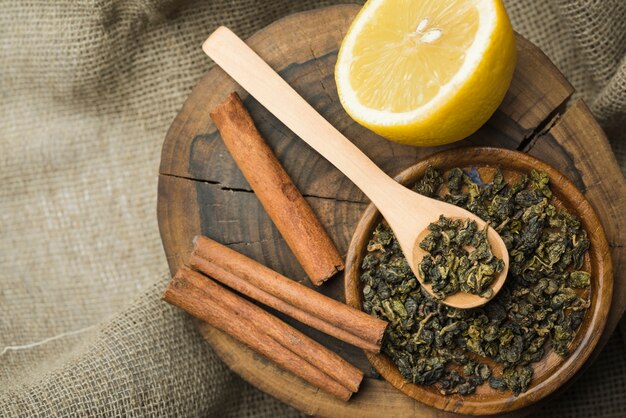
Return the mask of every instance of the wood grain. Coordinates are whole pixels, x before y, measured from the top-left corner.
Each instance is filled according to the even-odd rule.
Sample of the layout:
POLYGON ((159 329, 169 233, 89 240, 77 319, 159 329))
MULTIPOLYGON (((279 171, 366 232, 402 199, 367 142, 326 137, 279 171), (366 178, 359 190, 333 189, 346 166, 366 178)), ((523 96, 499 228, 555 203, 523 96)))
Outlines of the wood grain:
MULTIPOLYGON (((551 136, 551 132, 570 117, 563 107, 574 90, 539 49, 517 36, 518 64, 511 87, 498 111, 477 133, 455 145, 435 148, 415 148, 388 142, 355 123, 345 114, 338 101, 333 75, 333 69, 339 44, 359 6, 343 5, 289 16, 258 32, 247 43, 302 95, 309 103, 389 174, 393 174, 442 149, 471 145, 487 145, 513 149, 530 148, 530 153, 553 165, 580 187, 579 179, 588 178, 588 164, 614 174, 588 188, 602 190, 593 196, 585 194, 605 225, 613 253, 615 272, 615 296, 601 345, 609 336, 626 304, 624 293, 626 258, 617 229, 612 233, 611 225, 619 216, 617 192, 626 186, 603 135, 586 136, 587 128, 573 133, 574 119, 551 136), (585 165, 560 164, 545 152, 538 155, 541 141, 550 138, 568 153, 579 158, 573 150, 585 143, 585 165), (597 154, 596 148, 607 150, 608 154, 597 154)), ((214 67, 198 82, 168 131, 163 147, 159 181, 158 219, 165 250, 172 272, 185 261, 191 251, 193 235, 204 234, 242 253, 295 280, 306 282, 304 273, 259 203, 228 153, 208 115, 209 111, 233 90, 239 92, 260 132, 320 219, 341 253, 345 255, 355 227, 368 202, 355 186, 244 92, 219 68, 214 67)), ((322 416, 416 416, 437 417, 454 415, 427 406, 410 398, 379 378, 361 351, 286 319, 292 324, 358 366, 366 375, 360 391, 346 404, 334 402, 296 377, 275 367, 223 334, 205 325, 199 326, 203 335, 229 367, 260 389, 305 412, 322 416)), ((318 288, 322 293, 343 301, 343 282, 339 276, 318 288)), ((595 132, 599 129, 592 118, 591 124, 595 132)))

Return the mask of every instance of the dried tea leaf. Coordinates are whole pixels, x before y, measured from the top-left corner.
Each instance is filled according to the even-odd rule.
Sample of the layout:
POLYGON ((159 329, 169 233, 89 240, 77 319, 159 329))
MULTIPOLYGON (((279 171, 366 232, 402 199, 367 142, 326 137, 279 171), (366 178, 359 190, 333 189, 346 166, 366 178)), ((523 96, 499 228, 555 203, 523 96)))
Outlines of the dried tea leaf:
MULTIPOLYGON (((549 345, 559 355, 565 357, 590 304, 587 289, 591 282, 591 274, 582 269, 589 240, 578 219, 570 213, 551 204, 552 195, 547 174, 535 170, 509 185, 499 171, 495 172, 492 182, 485 183, 477 170, 451 169, 445 179, 440 171, 430 166, 425 175, 414 187, 419 192, 433 197, 444 185, 447 192, 441 199, 470 210, 494 226, 505 242, 510 256, 509 276, 502 290, 482 308, 461 310, 444 305, 424 291, 410 269, 393 234, 384 221, 376 227, 362 263, 363 307, 365 311, 390 322, 383 343, 383 352, 391 358, 407 381, 425 385, 435 385, 442 394, 470 395, 479 385, 488 383, 495 390, 511 390, 515 395, 524 392, 532 382, 532 364, 544 358, 549 345), (499 366, 493 371, 480 357, 489 359, 499 366)), ((431 253, 419 267, 442 295, 465 286, 477 289, 485 286, 484 281, 498 266, 479 268, 480 262, 491 263, 490 249, 481 244, 480 231, 469 223, 458 224, 444 218, 435 223, 421 245, 431 253), (458 249, 471 244, 478 252, 474 254, 458 249), (463 277, 471 277, 469 285, 463 277)))
POLYGON ((581 289, 579 288, 584 288, 589 287, 591 282, 591 278, 590 273, 583 271, 574 271, 570 273, 569 279, 569 283, 571 287, 581 289))
POLYGON ((429 225, 429 234, 420 242, 419 247, 430 253, 422 259, 418 267, 418 272, 424 283, 431 283, 433 292, 438 299, 444 299, 449 295, 460 291, 490 297, 490 286, 497 274, 501 272, 504 266, 503 261, 493 255, 491 247, 487 237, 487 224, 483 230, 478 230, 476 222, 468 219, 451 219, 441 215, 438 221, 429 225))

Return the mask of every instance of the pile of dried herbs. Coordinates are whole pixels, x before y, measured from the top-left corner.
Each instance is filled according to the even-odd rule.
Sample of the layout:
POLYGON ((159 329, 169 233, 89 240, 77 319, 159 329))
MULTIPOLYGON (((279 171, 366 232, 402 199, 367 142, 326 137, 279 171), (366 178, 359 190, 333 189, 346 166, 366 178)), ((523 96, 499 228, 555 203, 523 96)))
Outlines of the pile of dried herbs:
POLYGON ((444 299, 449 295, 460 292, 476 294, 487 298, 491 297, 493 291, 489 286, 504 267, 504 262, 493 254, 487 235, 488 223, 480 232, 475 221, 468 219, 451 219, 441 215, 438 221, 430 224, 428 228, 429 232, 418 245, 428 253, 418 265, 418 272, 423 282, 432 284, 432 291, 438 299, 444 299))
POLYGON ((449 171, 445 179, 440 171, 431 167, 415 187, 415 191, 464 207, 491 224, 502 237, 510 254, 509 274, 504 286, 495 298, 481 308, 461 310, 446 306, 429 296, 420 286, 402 253, 397 241, 385 223, 378 225, 368 246, 368 253, 362 262, 363 304, 365 311, 390 322, 383 345, 383 352, 390 356, 406 379, 416 384, 435 385, 442 394, 472 394, 477 386, 487 382, 492 388, 520 393, 527 389, 533 374, 531 363, 539 361, 550 347, 564 357, 589 305, 588 292, 578 290, 590 286, 590 274, 581 270, 589 241, 577 218, 564 210, 558 209, 549 202, 552 195, 546 173, 534 171, 512 184, 507 184, 500 171, 496 171, 492 182, 484 183, 476 170, 465 172, 459 168, 449 171), (441 185, 446 192, 443 198, 435 196, 441 185))

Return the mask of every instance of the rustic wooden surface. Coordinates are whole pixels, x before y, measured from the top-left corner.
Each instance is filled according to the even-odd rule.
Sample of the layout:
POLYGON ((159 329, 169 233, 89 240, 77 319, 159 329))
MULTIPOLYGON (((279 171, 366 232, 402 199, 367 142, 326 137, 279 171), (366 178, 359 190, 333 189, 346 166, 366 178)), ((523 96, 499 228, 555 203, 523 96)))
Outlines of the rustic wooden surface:
MULTIPOLYGON (((592 206, 572 182, 552 167, 525 153, 493 147, 456 148, 435 154, 406 169, 395 178, 398 182, 410 186, 423 176, 430 165, 445 171, 455 167, 476 168, 485 182, 492 178, 495 166, 500 168, 506 180, 513 183, 520 175, 529 173, 533 168, 549 174, 554 206, 566 208, 570 213, 577 214, 589 236, 591 247, 584 263, 584 269, 591 272, 592 277, 591 292, 585 290, 581 295, 590 295, 591 306, 572 343, 570 356, 565 360, 552 351, 533 366, 534 372, 532 381, 527 391, 517 396, 511 393, 494 390, 485 385, 479 387, 474 394, 466 396, 441 396, 437 388, 407 383, 391 359, 384 354, 366 353, 367 357, 381 375, 394 386, 414 399, 447 411, 476 415, 496 414, 516 410, 536 402, 549 395, 574 376, 583 366, 601 337, 611 303, 613 276, 609 246, 602 226, 592 206)), ((374 205, 369 205, 357 226, 346 259, 345 287, 346 303, 354 307, 361 308, 362 302, 361 264, 374 229, 382 218, 374 205)), ((488 361, 497 370, 497 365, 488 361)))
MULTIPOLYGON (((466 140, 445 147, 416 148, 395 144, 382 139, 353 122, 342 109, 337 99, 333 71, 338 46, 358 7, 346 4, 290 16, 262 30, 250 38, 249 44, 325 117, 388 173, 393 174, 440 150, 457 146, 486 145, 525 151, 554 166, 576 184, 591 203, 605 227, 616 273, 613 301, 600 345, 606 342, 626 307, 626 241, 620 209, 626 207, 626 185, 604 135, 582 102, 576 102, 566 109, 565 105, 574 89, 539 50, 518 36, 518 64, 510 90, 500 108, 483 128, 466 140)), ((351 183, 244 92, 218 68, 212 68, 196 86, 169 130, 163 148, 159 181, 158 218, 165 251, 172 272, 184 263, 191 250, 193 236, 202 233, 296 280, 309 284, 305 275, 232 160, 207 113, 233 90, 239 92, 261 132, 335 241, 344 256, 356 225, 368 201, 351 183)), ((342 403, 312 388, 296 377, 279 369, 212 328, 199 324, 202 334, 227 364, 252 384, 307 413, 325 416, 412 416, 445 416, 449 415, 411 399, 377 377, 361 351, 288 320, 292 324, 334 350, 367 373, 361 391, 347 403, 342 403)), ((339 275, 322 286, 319 291, 343 301, 343 278, 339 275)))

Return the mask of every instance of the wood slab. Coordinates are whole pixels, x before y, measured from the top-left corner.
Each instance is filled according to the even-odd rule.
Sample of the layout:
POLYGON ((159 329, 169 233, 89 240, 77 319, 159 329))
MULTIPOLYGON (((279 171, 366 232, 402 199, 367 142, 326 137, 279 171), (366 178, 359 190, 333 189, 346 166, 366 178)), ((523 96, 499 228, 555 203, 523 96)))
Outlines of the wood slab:
MULTIPOLYGON (((255 34, 248 41, 249 45, 276 70, 325 117, 389 174, 393 174, 438 151, 458 146, 485 145, 525 151, 554 166, 576 184, 591 203, 603 223, 612 252, 615 274, 614 298, 600 345, 606 342, 626 307, 626 241, 619 231, 625 230, 618 213, 626 206, 626 185, 604 135, 583 103, 577 102, 566 110, 565 105, 573 91, 572 87, 538 48, 518 35, 518 64, 511 87, 500 108, 483 128, 465 140, 445 147, 415 148, 389 142, 363 128, 348 117, 339 104, 334 81, 333 69, 339 45, 359 6, 343 5, 293 15, 278 21, 255 34)), ((232 91, 237 91, 250 111, 260 131, 333 238, 341 253, 345 255, 355 227, 368 201, 354 185, 288 130, 218 68, 213 67, 197 84, 169 129, 163 147, 160 171, 157 211, 160 230, 166 255, 172 273, 185 262, 192 246, 191 239, 195 234, 204 234, 296 280, 309 285, 303 271, 266 214, 228 153, 209 117, 209 111, 232 91)), ((215 329, 199 323, 203 336, 229 367, 255 386, 306 413, 324 416, 452 416, 409 398, 378 377, 361 351, 286 319, 293 325, 332 349, 364 371, 367 376, 360 391, 346 404, 318 391, 291 374, 281 370, 215 329)), ((343 278, 339 275, 318 289, 327 295, 343 301, 343 278)))

